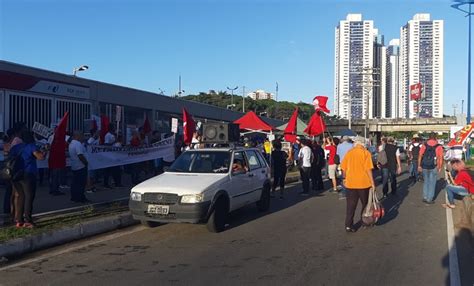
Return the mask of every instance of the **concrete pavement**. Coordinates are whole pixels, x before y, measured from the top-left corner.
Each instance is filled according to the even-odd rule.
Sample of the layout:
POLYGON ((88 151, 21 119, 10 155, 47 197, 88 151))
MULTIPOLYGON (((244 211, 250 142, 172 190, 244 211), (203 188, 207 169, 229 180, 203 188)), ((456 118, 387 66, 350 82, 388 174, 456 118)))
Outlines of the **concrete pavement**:
POLYGON ((273 199, 270 213, 259 214, 252 205, 232 214, 229 228, 221 234, 208 233, 205 227, 198 225, 174 224, 164 225, 153 229, 135 228, 129 234, 103 241, 92 242, 69 249, 67 245, 57 249, 62 255, 50 255, 54 250, 45 251, 31 257, 32 261, 0 271, 0 285, 111 285, 254 285, 443 285, 449 283, 449 264, 447 243, 445 210, 440 207, 443 197, 438 197, 436 205, 427 206, 421 202, 421 183, 409 189, 407 178, 404 174, 400 181, 399 195, 383 201, 388 215, 374 228, 347 234, 344 230, 345 201, 332 194, 321 196, 302 197, 296 194, 302 188, 297 184, 287 189, 292 193, 283 201, 273 199))

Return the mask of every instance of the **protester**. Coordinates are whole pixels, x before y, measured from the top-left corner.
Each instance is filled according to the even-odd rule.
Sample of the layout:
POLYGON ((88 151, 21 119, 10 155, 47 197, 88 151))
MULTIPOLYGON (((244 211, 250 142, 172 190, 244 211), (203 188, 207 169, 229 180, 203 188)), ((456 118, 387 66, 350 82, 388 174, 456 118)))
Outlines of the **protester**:
POLYGON ((298 160, 300 169, 300 173, 303 186, 303 192, 299 193, 304 196, 310 195, 309 194, 310 185, 311 167, 312 163, 313 155, 312 151, 309 146, 309 142, 305 139, 303 139, 299 142, 301 143, 301 147, 299 151, 298 160))
MULTIPOLYGON (((12 185, 10 181, 5 181, 5 191, 3 205, 3 213, 6 214, 11 214, 12 218, 14 215, 14 211, 13 213, 14 208, 13 203, 12 189, 12 185)), ((8 129, 6 134, 4 138, 3 139, 4 144, 3 145, 3 154, 5 159, 9 157, 9 153, 11 148, 11 143, 14 137, 15 133, 14 129, 12 128, 8 129)))
POLYGON ((331 192, 337 192, 337 175, 336 177, 337 169, 337 165, 335 161, 335 157, 337 152, 337 148, 332 138, 328 137, 326 140, 325 144, 325 148, 328 152, 328 162, 327 160, 328 168, 328 176, 332 183, 332 190, 329 191, 331 192))
POLYGON ((420 139, 418 135, 416 133, 413 137, 412 142, 409 146, 408 150, 408 154, 410 162, 410 178, 414 179, 414 183, 416 183, 419 179, 418 164, 418 160, 422 144, 420 143, 420 139))
POLYGON ((312 145, 313 159, 313 161, 311 167, 311 171, 312 189, 317 192, 321 192, 324 191, 324 186, 322 176, 322 168, 324 168, 326 164, 325 155, 324 151, 321 146, 321 145, 314 141, 312 145))
POLYGON ((389 187, 388 183, 390 179, 391 195, 396 195, 397 191, 397 175, 401 174, 401 170, 400 153, 399 148, 395 145, 395 141, 393 137, 389 137, 386 144, 384 144, 383 149, 386 155, 387 163, 383 165, 380 165, 382 171, 383 193, 383 198, 387 198, 389 187))
MULTIPOLYGON (((140 173, 141 163, 136 163, 134 164, 130 164, 130 171, 132 183, 133 185, 137 185, 140 181, 140 173)), ((130 140, 130 145, 133 147, 139 147, 143 144, 142 143, 140 136, 138 132, 133 132, 131 142, 130 140)))
POLYGON ((71 201, 79 203, 85 203, 90 202, 86 197, 84 193, 86 185, 87 179, 88 162, 85 156, 85 149, 83 145, 84 137, 83 133, 80 131, 74 131, 73 135, 73 139, 69 145, 69 152, 71 165, 71 169, 73 174, 71 189, 71 201))
POLYGON ((271 154, 271 165, 273 173, 273 179, 274 177, 272 189, 273 193, 276 191, 276 187, 279 186, 280 188, 280 199, 284 199, 285 180, 287 171, 287 167, 286 165, 288 157, 285 151, 282 151, 282 145, 280 141, 273 141, 273 150, 271 154))
POLYGON ((366 150, 364 146, 365 142, 364 138, 360 137, 356 137, 354 141, 354 147, 346 153, 342 162, 341 167, 344 179, 344 185, 347 190, 347 198, 345 228, 346 232, 355 232, 353 220, 355 212, 356 211, 359 199, 361 201, 362 207, 361 215, 368 202, 369 191, 372 187, 375 191, 375 185, 372 173, 373 167, 372 158, 370 152, 366 150))
POLYGON ((471 195, 474 195, 474 183, 471 176, 466 168, 465 164, 462 160, 458 159, 454 159, 450 162, 452 167, 457 173, 455 178, 453 184, 447 184, 446 189, 448 200, 448 204, 442 204, 443 207, 448 208, 455 208, 454 199, 454 195, 458 195, 463 197, 471 195))
MULTIPOLYGON (((108 132, 106 134, 104 138, 104 145, 111 146, 116 143, 116 138, 114 134, 115 130, 115 126, 111 123, 112 124, 109 124, 108 132)), ((107 188, 112 189, 112 187, 109 183, 109 179, 113 172, 113 167, 108 167, 103 170, 104 174, 103 183, 104 187, 107 188)))
MULTIPOLYGON (((341 164, 344 159, 347 152, 353 148, 353 143, 351 139, 347 136, 343 136, 341 140, 343 142, 342 143, 337 145, 337 151, 336 153, 339 158, 339 161, 341 164)), ((341 186, 342 188, 340 194, 340 199, 344 199, 345 198, 347 194, 347 189, 346 191, 345 187, 343 183, 344 179, 342 176, 342 182, 341 186)))
POLYGON ((12 158, 18 156, 22 161, 22 168, 23 174, 18 181, 12 182, 14 194, 14 220, 17 228, 23 227, 28 228, 34 228, 34 223, 32 217, 33 205, 36 193, 36 179, 38 171, 36 161, 45 159, 45 155, 35 144, 33 133, 23 129, 21 137, 21 143, 17 144, 11 148, 9 156, 12 158))
POLYGON ((263 144, 264 150, 264 154, 267 159, 267 161, 270 161, 270 159, 272 152, 272 145, 268 138, 266 138, 263 144))
POLYGON ((442 167, 443 163, 443 148, 438 142, 434 133, 432 133, 429 138, 427 142, 421 146, 418 162, 418 170, 423 173, 424 182, 423 187, 423 201, 427 204, 434 204, 434 200, 437 177, 438 173, 441 172, 442 167))
MULTIPOLYGON (((110 168, 113 179, 115 188, 116 187, 123 187, 122 182, 122 166, 118 165, 110 168)), ((123 137, 121 134, 118 134, 116 142, 112 145, 115 147, 122 147, 123 137)), ((141 164, 142 167, 144 162, 143 161, 141 164)))
MULTIPOLYGON (((95 186, 97 182, 97 175, 98 171, 96 170, 88 170, 87 189, 86 193, 95 193, 97 190, 95 186)), ((100 135, 98 131, 99 130, 93 129, 89 131, 91 135, 90 137, 87 141, 87 146, 92 146, 101 144, 100 143, 100 135)))

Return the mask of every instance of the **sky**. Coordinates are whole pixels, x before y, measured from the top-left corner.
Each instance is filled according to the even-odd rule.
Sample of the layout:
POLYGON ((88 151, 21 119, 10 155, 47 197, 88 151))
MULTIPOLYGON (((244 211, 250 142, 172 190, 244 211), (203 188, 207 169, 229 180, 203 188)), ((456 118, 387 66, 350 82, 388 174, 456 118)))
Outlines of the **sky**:
POLYGON ((330 100, 328 106, 333 107, 335 26, 350 13, 361 13, 364 20, 373 20, 375 26, 385 37, 386 45, 390 39, 399 38, 400 28, 417 13, 430 13, 432 19, 444 20, 444 62, 445 66, 444 113, 453 115, 453 105, 458 105, 457 114, 461 109, 461 100, 467 98, 467 19, 458 11, 450 7, 451 0, 354 0, 350 1, 328 0, 314 1, 288 0, 0 0, 0 59, 26 65, 68 74, 72 73, 73 68, 85 64, 90 68, 77 76, 169 95, 177 94, 179 74, 182 78, 182 89, 188 94, 239 87, 235 94, 242 94, 242 86, 246 87, 246 92, 261 89, 274 93, 277 81, 279 86, 279 100, 310 102, 315 95, 327 95, 330 100))

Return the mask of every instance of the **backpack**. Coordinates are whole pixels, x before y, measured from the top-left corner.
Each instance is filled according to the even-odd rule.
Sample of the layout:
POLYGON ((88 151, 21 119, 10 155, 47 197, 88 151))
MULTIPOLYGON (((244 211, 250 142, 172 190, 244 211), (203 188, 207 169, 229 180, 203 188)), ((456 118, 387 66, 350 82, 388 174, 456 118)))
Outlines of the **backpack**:
POLYGON ((422 169, 435 169, 436 165, 436 148, 440 145, 438 144, 434 145, 436 146, 431 146, 426 143, 424 144, 426 148, 421 161, 421 165, 422 169))
POLYGON ((412 145, 412 156, 414 160, 418 160, 419 154, 421 148, 421 144, 418 144, 418 146, 412 145))
POLYGON ((385 166, 388 162, 387 155, 385 150, 385 146, 383 146, 382 150, 378 152, 377 157, 377 163, 383 166, 385 166))
POLYGON ((21 148, 16 156, 11 156, 5 161, 5 165, 4 166, 0 171, 0 179, 2 180, 16 182, 22 179, 24 175, 24 161, 21 155, 22 155, 23 151, 25 147, 21 148))

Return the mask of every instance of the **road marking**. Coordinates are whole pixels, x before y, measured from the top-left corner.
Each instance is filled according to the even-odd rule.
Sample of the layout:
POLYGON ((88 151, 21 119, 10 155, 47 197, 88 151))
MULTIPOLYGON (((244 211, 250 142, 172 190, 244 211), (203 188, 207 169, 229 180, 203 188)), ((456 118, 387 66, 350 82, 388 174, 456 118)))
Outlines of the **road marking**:
POLYGON ((78 245, 69 247, 65 249, 61 249, 33 258, 24 260, 4 267, 0 267, 0 271, 4 271, 13 268, 47 259, 74 251, 75 250, 81 249, 88 246, 112 240, 127 235, 147 229, 142 226, 134 226, 131 230, 115 233, 110 234, 100 238, 93 239, 89 241, 82 243, 79 241, 75 241, 81 245, 78 245))
MULTIPOLYGON (((450 286, 461 286, 460 277, 457 250, 455 238, 455 233, 454 229, 452 213, 452 209, 446 207, 447 228, 448 244, 449 260, 450 282, 450 286)), ((449 203, 449 202, 446 195, 446 202, 449 203)))

